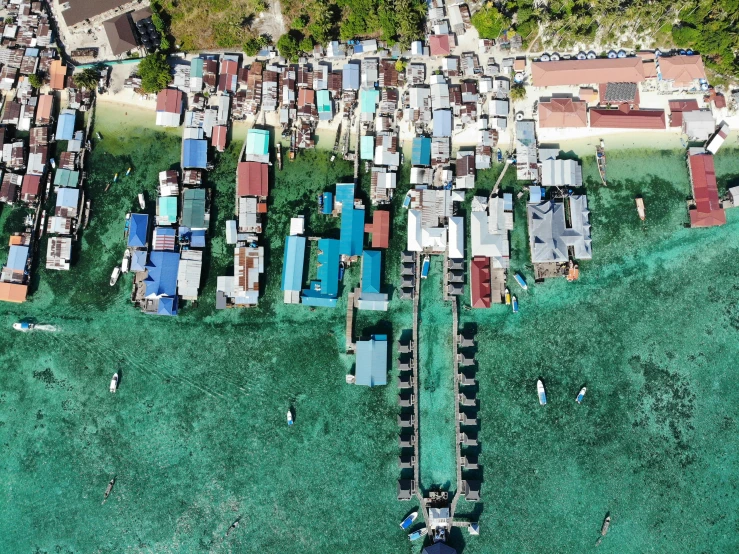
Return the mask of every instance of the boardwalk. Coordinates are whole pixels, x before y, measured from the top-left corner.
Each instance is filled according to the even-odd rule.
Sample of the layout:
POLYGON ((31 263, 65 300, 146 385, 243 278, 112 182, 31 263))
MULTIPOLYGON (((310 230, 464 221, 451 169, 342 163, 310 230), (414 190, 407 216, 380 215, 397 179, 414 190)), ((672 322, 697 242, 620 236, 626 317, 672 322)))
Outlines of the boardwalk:
POLYGON ((414 480, 416 484, 416 495, 421 505, 424 517, 424 521, 428 524, 428 511, 422 494, 420 488, 420 469, 419 440, 420 436, 419 429, 419 382, 418 377, 419 373, 418 342, 418 320, 420 297, 420 276, 421 260, 420 253, 416 254, 415 272, 416 290, 413 301, 414 302, 413 319, 413 363, 412 367, 413 377, 413 391, 414 397, 413 408, 415 425, 414 430, 415 441, 414 448, 414 454, 416 461, 414 468, 414 480))
POLYGON ((499 189, 501 183, 508 169, 512 164, 508 158, 505 162, 504 168, 497 180, 491 192, 490 197, 491 198, 496 195, 499 189))
POLYGON ((456 440, 456 469, 457 489, 451 504, 450 515, 453 518, 460 495, 462 479, 461 474, 461 446, 459 438, 459 419, 460 414, 459 405, 459 373, 457 351, 458 353, 458 314, 457 297, 451 297, 453 322, 452 327, 453 339, 452 343, 453 355, 454 395, 455 415, 454 420, 456 440))
POLYGON ((351 291, 348 295, 347 305, 346 324, 345 336, 346 344, 346 353, 354 353, 355 345, 353 339, 353 323, 354 315, 355 295, 355 291, 351 291))

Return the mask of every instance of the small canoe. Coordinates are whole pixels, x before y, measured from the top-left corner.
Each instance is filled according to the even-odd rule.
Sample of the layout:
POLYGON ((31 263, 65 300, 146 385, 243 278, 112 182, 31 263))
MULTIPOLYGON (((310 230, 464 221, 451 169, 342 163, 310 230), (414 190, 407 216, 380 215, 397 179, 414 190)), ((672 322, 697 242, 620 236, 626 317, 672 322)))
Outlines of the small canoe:
POLYGON ((140 207, 142 210, 146 208, 146 205, 145 198, 143 193, 139 193, 138 195, 138 199, 140 207))
POLYGON ((579 392, 576 398, 576 402, 579 404, 581 404, 584 397, 586 393, 586 387, 582 387, 582 388, 579 392))
POLYGON ((419 539, 424 536, 428 533, 428 529, 424 527, 424 528, 418 530, 410 534, 409 535, 409 539, 410 541, 414 541, 419 539))
POLYGON ((406 530, 410 527, 417 517, 419 512, 415 511, 409 515, 400 523, 400 527, 404 530, 406 530))
POLYGON ((129 167, 126 172, 125 176, 129 176, 132 170, 132 169, 133 168, 129 167))
POLYGON ((105 502, 108 498, 111 493, 113 488, 115 484, 116 478, 114 477, 109 483, 104 494, 104 498, 102 504, 106 503, 105 502))
POLYGON ((505 291, 505 304, 507 305, 511 305, 511 296, 510 292, 508 288, 506 288, 505 291))
POLYGON ((541 379, 537 380, 537 392, 539 399, 540 405, 546 405, 547 401, 546 396, 544 385, 541 379))
POLYGON ((121 272, 121 268, 120 266, 116 266, 113 271, 111 275, 110 282, 110 286, 114 286, 120 276, 121 272))
POLYGON ((642 198, 640 197, 639 197, 635 199, 636 203, 637 211, 640 219, 643 221, 646 219, 645 208, 644 202, 642 198))
POLYGON ((514 279, 523 290, 527 290, 528 288, 527 284, 522 276, 518 273, 514 274, 514 279))
POLYGON ((112 393, 116 393, 118 384, 119 380, 119 376, 118 373, 115 373, 112 378, 109 389, 111 394, 112 393))
POLYGON ((117 182, 118 177, 118 173, 115 173, 113 181, 113 183, 117 182))

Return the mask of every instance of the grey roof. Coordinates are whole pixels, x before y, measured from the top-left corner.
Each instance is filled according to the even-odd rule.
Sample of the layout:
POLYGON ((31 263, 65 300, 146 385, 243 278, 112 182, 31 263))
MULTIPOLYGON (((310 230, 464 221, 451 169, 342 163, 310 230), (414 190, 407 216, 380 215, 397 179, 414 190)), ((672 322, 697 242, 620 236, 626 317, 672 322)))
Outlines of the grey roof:
POLYGON ((451 137, 452 127, 452 112, 449 110, 435 110, 433 113, 433 137, 451 137))
POLYGON ((360 65, 356 63, 348 63, 343 66, 342 87, 345 90, 358 90, 360 86, 360 65))
POLYGON ((68 0, 64 3, 70 6, 66 9, 62 9, 61 13, 67 26, 72 26, 87 19, 93 18, 113 9, 117 8, 127 3, 127 0, 68 0))
POLYGON ((568 247, 573 247, 576 259, 592 259, 589 214, 586 196, 580 195, 570 197, 570 203, 572 227, 567 229, 565 219, 565 207, 562 202, 548 201, 537 204, 527 204, 529 234, 532 262, 536 263, 553 262, 568 262, 568 247))
POLYGON ((412 480, 398 480, 398 494, 397 496, 398 500, 410 500, 415 492, 415 482, 412 480))
POLYGON ((617 83, 609 83, 606 85, 605 96, 605 102, 630 102, 635 100, 637 92, 637 83, 623 82, 617 83))
POLYGON ((467 501, 477 501, 480 499, 480 495, 481 485, 479 481, 473 481, 467 480, 463 481, 462 488, 463 493, 467 501))
POLYGON ((712 113, 706 110, 683 112, 683 127, 684 131, 691 139, 700 140, 706 140, 715 132, 715 124, 712 113))

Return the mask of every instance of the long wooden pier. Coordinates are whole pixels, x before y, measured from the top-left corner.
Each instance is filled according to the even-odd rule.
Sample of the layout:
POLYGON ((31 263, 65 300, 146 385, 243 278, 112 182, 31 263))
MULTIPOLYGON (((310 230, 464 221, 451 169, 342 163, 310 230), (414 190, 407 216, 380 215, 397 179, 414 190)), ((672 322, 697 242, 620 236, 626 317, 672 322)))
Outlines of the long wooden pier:
POLYGON ((346 345, 346 352, 350 353, 354 352, 355 346, 353 339, 353 323, 354 315, 355 293, 356 292, 352 291, 348 294, 347 304, 346 325, 345 335, 346 345))
POLYGON ((457 488, 451 503, 450 512, 450 517, 454 517, 457 503, 461 494, 462 479, 461 470, 462 467, 459 420, 460 421, 459 396, 459 379, 458 354, 458 309, 456 296, 451 296, 453 317, 452 328, 453 338, 452 342, 453 358, 454 392, 454 399, 455 413, 454 422, 455 428, 456 472, 457 488))

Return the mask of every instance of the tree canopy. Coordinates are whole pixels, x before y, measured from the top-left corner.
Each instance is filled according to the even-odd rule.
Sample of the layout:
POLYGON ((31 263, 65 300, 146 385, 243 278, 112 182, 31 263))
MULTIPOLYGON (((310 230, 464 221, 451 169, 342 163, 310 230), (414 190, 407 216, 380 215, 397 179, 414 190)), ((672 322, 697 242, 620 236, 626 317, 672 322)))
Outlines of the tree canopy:
POLYGON ((74 75, 74 82, 79 86, 84 88, 88 90, 93 90, 97 87, 99 80, 99 75, 98 71, 93 68, 87 68, 82 71, 74 75))
POLYGON ((172 79, 170 67, 166 60, 166 55, 159 53, 146 55, 139 64, 138 71, 142 81, 141 89, 147 94, 157 93, 168 86, 172 79))

